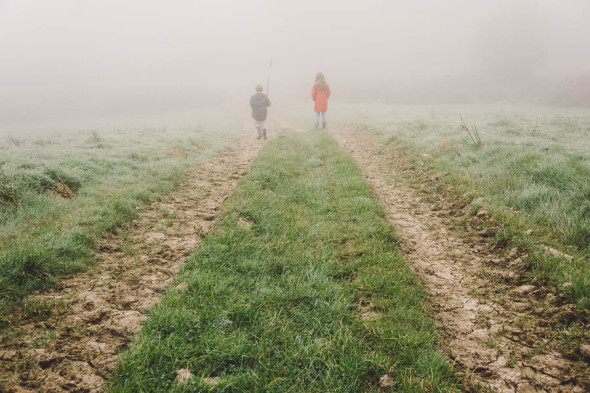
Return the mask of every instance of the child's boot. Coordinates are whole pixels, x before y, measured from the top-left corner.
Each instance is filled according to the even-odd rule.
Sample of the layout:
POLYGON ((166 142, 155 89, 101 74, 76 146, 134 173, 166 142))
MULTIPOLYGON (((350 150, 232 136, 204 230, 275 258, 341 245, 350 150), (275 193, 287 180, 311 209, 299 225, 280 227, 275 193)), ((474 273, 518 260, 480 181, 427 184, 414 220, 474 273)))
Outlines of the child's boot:
POLYGON ((257 138, 258 140, 261 139, 262 135, 262 130, 260 126, 259 126, 257 127, 256 127, 258 134, 257 138))
POLYGON ((316 122, 315 125, 315 129, 318 130, 319 128, 319 122, 316 122))
POLYGON ((267 138, 267 129, 265 128, 262 130, 263 134, 263 139, 266 140, 267 138))
POLYGON ((324 121, 322 125, 322 129, 325 129, 326 127, 326 121, 324 121))

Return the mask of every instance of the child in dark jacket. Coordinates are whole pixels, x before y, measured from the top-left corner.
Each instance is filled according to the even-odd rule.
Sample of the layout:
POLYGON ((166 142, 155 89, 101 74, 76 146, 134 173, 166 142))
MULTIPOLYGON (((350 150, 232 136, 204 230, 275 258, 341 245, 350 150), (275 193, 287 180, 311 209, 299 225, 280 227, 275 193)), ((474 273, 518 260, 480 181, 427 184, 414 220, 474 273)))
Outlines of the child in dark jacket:
POLYGON ((267 136, 265 125, 265 121, 267 116, 267 108, 271 105, 270 101, 266 95, 262 93, 263 88, 260 84, 256 86, 256 94, 252 95, 250 101, 250 105, 252 109, 252 116, 254 120, 256 128, 258 132, 258 139, 262 138, 266 140, 267 136))

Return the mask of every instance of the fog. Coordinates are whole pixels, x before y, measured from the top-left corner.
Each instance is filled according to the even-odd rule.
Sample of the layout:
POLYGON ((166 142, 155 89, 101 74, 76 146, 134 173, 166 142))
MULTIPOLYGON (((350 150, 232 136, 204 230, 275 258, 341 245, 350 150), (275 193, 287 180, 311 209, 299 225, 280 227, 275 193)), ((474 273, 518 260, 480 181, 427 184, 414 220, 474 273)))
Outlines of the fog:
POLYGON ((389 102, 399 104, 425 104, 511 102, 588 106, 590 97, 590 0, 448 0, 443 2, 435 0, 307 0, 289 1, 269 0, 165 1, 141 0, 0 0, 0 131, 22 129, 71 118, 96 118, 172 111, 184 108, 245 103, 257 82, 266 85, 271 60, 270 96, 282 102, 308 100, 315 73, 323 71, 333 90, 332 102, 389 102))

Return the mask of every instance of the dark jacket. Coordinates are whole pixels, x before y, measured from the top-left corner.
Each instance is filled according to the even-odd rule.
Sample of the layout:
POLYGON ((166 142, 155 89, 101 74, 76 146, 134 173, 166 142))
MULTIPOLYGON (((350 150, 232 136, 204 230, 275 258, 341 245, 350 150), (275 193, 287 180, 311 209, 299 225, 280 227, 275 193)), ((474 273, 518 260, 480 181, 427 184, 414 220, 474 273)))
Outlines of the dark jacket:
POLYGON ((267 107, 271 105, 270 101, 266 95, 260 92, 252 95, 250 101, 250 105, 252 109, 252 117, 258 121, 262 121, 266 120, 267 114, 267 107))

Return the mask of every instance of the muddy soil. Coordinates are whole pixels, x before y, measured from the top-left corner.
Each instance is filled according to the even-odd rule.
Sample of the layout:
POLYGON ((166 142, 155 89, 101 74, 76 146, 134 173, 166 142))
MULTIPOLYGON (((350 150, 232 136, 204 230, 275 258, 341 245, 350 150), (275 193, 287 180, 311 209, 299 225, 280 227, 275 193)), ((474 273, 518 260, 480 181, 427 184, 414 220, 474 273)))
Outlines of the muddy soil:
POLYGON ((171 284, 187 258, 199 244, 201 237, 209 231, 217 215, 219 206, 228 196, 238 181, 247 171, 261 144, 249 135, 212 158, 202 161, 192 169, 191 177, 177 190, 139 213, 140 217, 120 231, 121 235, 103 241, 96 253, 99 263, 89 272, 63 280, 58 288, 52 292, 33 295, 27 300, 48 305, 42 315, 16 312, 13 327, 0 332, 0 392, 97 392, 105 390, 109 376, 119 362, 119 353, 128 345, 130 337, 141 328, 146 312, 171 284))
MULTIPOLYGON (((444 350, 449 359, 466 374, 467 391, 528 392, 590 392, 590 378, 579 363, 552 348, 551 343, 556 334, 545 321, 552 316, 541 316, 546 310, 537 310, 534 305, 539 299, 539 289, 531 285, 521 285, 512 265, 518 265, 522 259, 517 250, 494 250, 483 238, 462 236, 455 228, 455 223, 463 213, 446 210, 425 201, 424 196, 411 187, 392 180, 396 177, 395 164, 401 164, 385 146, 377 143, 360 131, 343 129, 332 132, 341 147, 352 155, 385 208, 388 218, 404 242, 406 254, 428 292, 435 311, 434 318, 442 333, 444 350)), ((483 220, 486 212, 480 212, 483 220)))

